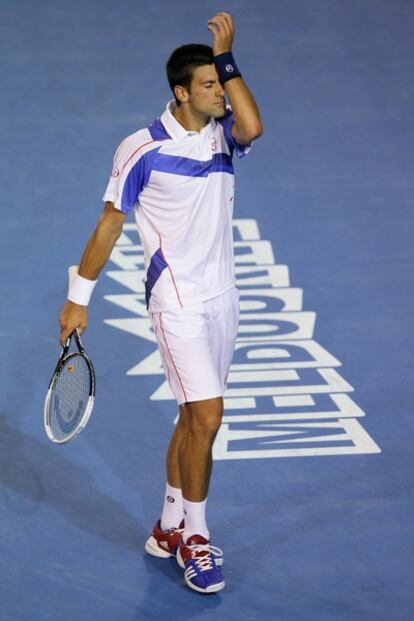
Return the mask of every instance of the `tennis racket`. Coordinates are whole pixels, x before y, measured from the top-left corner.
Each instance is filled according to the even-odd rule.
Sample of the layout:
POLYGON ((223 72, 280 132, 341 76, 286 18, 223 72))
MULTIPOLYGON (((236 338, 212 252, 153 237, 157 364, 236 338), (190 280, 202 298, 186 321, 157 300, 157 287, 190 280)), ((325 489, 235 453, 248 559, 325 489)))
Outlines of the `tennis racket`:
POLYGON ((95 372, 91 361, 84 349, 77 328, 68 338, 63 348, 58 362, 49 385, 44 407, 44 423, 46 434, 53 442, 62 444, 71 440, 82 431, 90 417, 94 403, 95 391, 95 372), (79 351, 69 353, 72 337, 75 341, 79 351))

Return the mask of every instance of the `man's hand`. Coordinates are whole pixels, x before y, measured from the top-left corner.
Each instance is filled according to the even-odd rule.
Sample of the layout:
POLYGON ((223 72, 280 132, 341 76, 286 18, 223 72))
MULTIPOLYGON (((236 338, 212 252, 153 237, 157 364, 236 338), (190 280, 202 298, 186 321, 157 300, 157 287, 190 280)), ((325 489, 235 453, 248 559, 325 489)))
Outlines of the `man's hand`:
POLYGON ((227 13, 219 12, 213 18, 209 20, 207 28, 213 35, 213 55, 216 56, 223 53, 231 51, 234 35, 234 30, 233 21, 231 15, 227 13))
POLYGON ((67 300, 64 305, 60 314, 59 320, 61 328, 60 339, 59 338, 62 347, 71 333, 77 328, 79 329, 79 333, 82 334, 87 326, 88 314, 88 310, 86 306, 81 306, 72 302, 67 300))

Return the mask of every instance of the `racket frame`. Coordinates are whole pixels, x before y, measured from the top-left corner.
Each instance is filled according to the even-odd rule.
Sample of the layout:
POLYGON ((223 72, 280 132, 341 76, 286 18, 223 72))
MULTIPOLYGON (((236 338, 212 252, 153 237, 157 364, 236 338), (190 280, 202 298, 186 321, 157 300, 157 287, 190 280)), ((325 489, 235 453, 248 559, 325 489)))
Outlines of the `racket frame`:
POLYGON ((44 406, 44 426, 46 434, 51 441, 58 444, 63 444, 68 442, 78 435, 85 427, 91 415, 94 404, 96 381, 94 369, 92 362, 83 347, 78 329, 75 329, 68 337, 63 347, 57 364, 49 384, 44 406), (57 439, 53 434, 52 429, 49 423, 49 409, 54 387, 63 368, 70 359, 79 355, 83 357, 87 365, 89 374, 90 386, 88 401, 84 412, 75 429, 69 435, 62 439, 57 439), (72 337, 74 337, 79 352, 68 353, 72 337))

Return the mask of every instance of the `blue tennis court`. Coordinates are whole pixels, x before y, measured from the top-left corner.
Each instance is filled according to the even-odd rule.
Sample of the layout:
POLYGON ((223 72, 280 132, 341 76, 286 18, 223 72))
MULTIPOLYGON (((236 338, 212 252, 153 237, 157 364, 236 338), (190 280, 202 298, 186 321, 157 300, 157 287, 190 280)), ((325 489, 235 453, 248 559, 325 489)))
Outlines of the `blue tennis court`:
POLYGON ((185 0, 175 5, 165 1, 47 0, 41 3, 2 0, 0 11, 2 95, 0 99, 2 216, 1 239, 0 598, 0 621, 157 621, 167 619, 237 621, 408 621, 414 617, 413 576, 413 367, 414 325, 413 250, 414 4, 401 0, 297 0, 268 2, 185 0), (232 13, 235 23, 234 55, 261 111, 265 131, 246 158, 237 162, 234 231, 237 278, 242 297, 239 333, 225 398, 225 416, 214 447, 214 468, 207 513, 215 543, 225 549, 225 590, 204 597, 187 589, 177 562, 146 556, 143 546, 161 510, 165 481, 164 456, 178 411, 164 375, 145 305, 143 249, 130 217, 95 290, 84 344, 94 361, 97 377, 97 400, 89 425, 75 441, 61 447, 48 441, 43 428, 43 404, 48 383, 60 351, 58 316, 66 295, 68 266, 77 263, 98 218, 115 148, 124 137, 154 121, 171 97, 163 68, 171 50, 187 42, 211 43, 206 21, 219 9, 232 13))

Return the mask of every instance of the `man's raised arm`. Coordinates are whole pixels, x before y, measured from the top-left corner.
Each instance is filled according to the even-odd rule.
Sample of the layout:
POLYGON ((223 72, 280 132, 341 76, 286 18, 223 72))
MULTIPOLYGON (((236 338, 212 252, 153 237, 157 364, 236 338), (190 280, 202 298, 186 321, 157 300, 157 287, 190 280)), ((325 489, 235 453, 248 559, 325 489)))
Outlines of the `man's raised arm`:
POLYGON ((78 327, 81 334, 87 327, 87 307, 91 293, 101 270, 108 260, 115 244, 122 231, 125 215, 114 207, 113 203, 107 202, 95 230, 88 243, 83 253, 77 274, 70 286, 68 298, 64 305, 59 318, 61 328, 60 341, 62 346, 70 334, 78 327))
POLYGON ((252 94, 242 78, 235 62, 231 50, 234 37, 234 27, 231 15, 220 12, 208 21, 208 29, 213 33, 213 53, 220 82, 224 85, 235 119, 232 130, 232 134, 236 144, 247 145, 262 134, 263 129, 258 108, 252 94))

